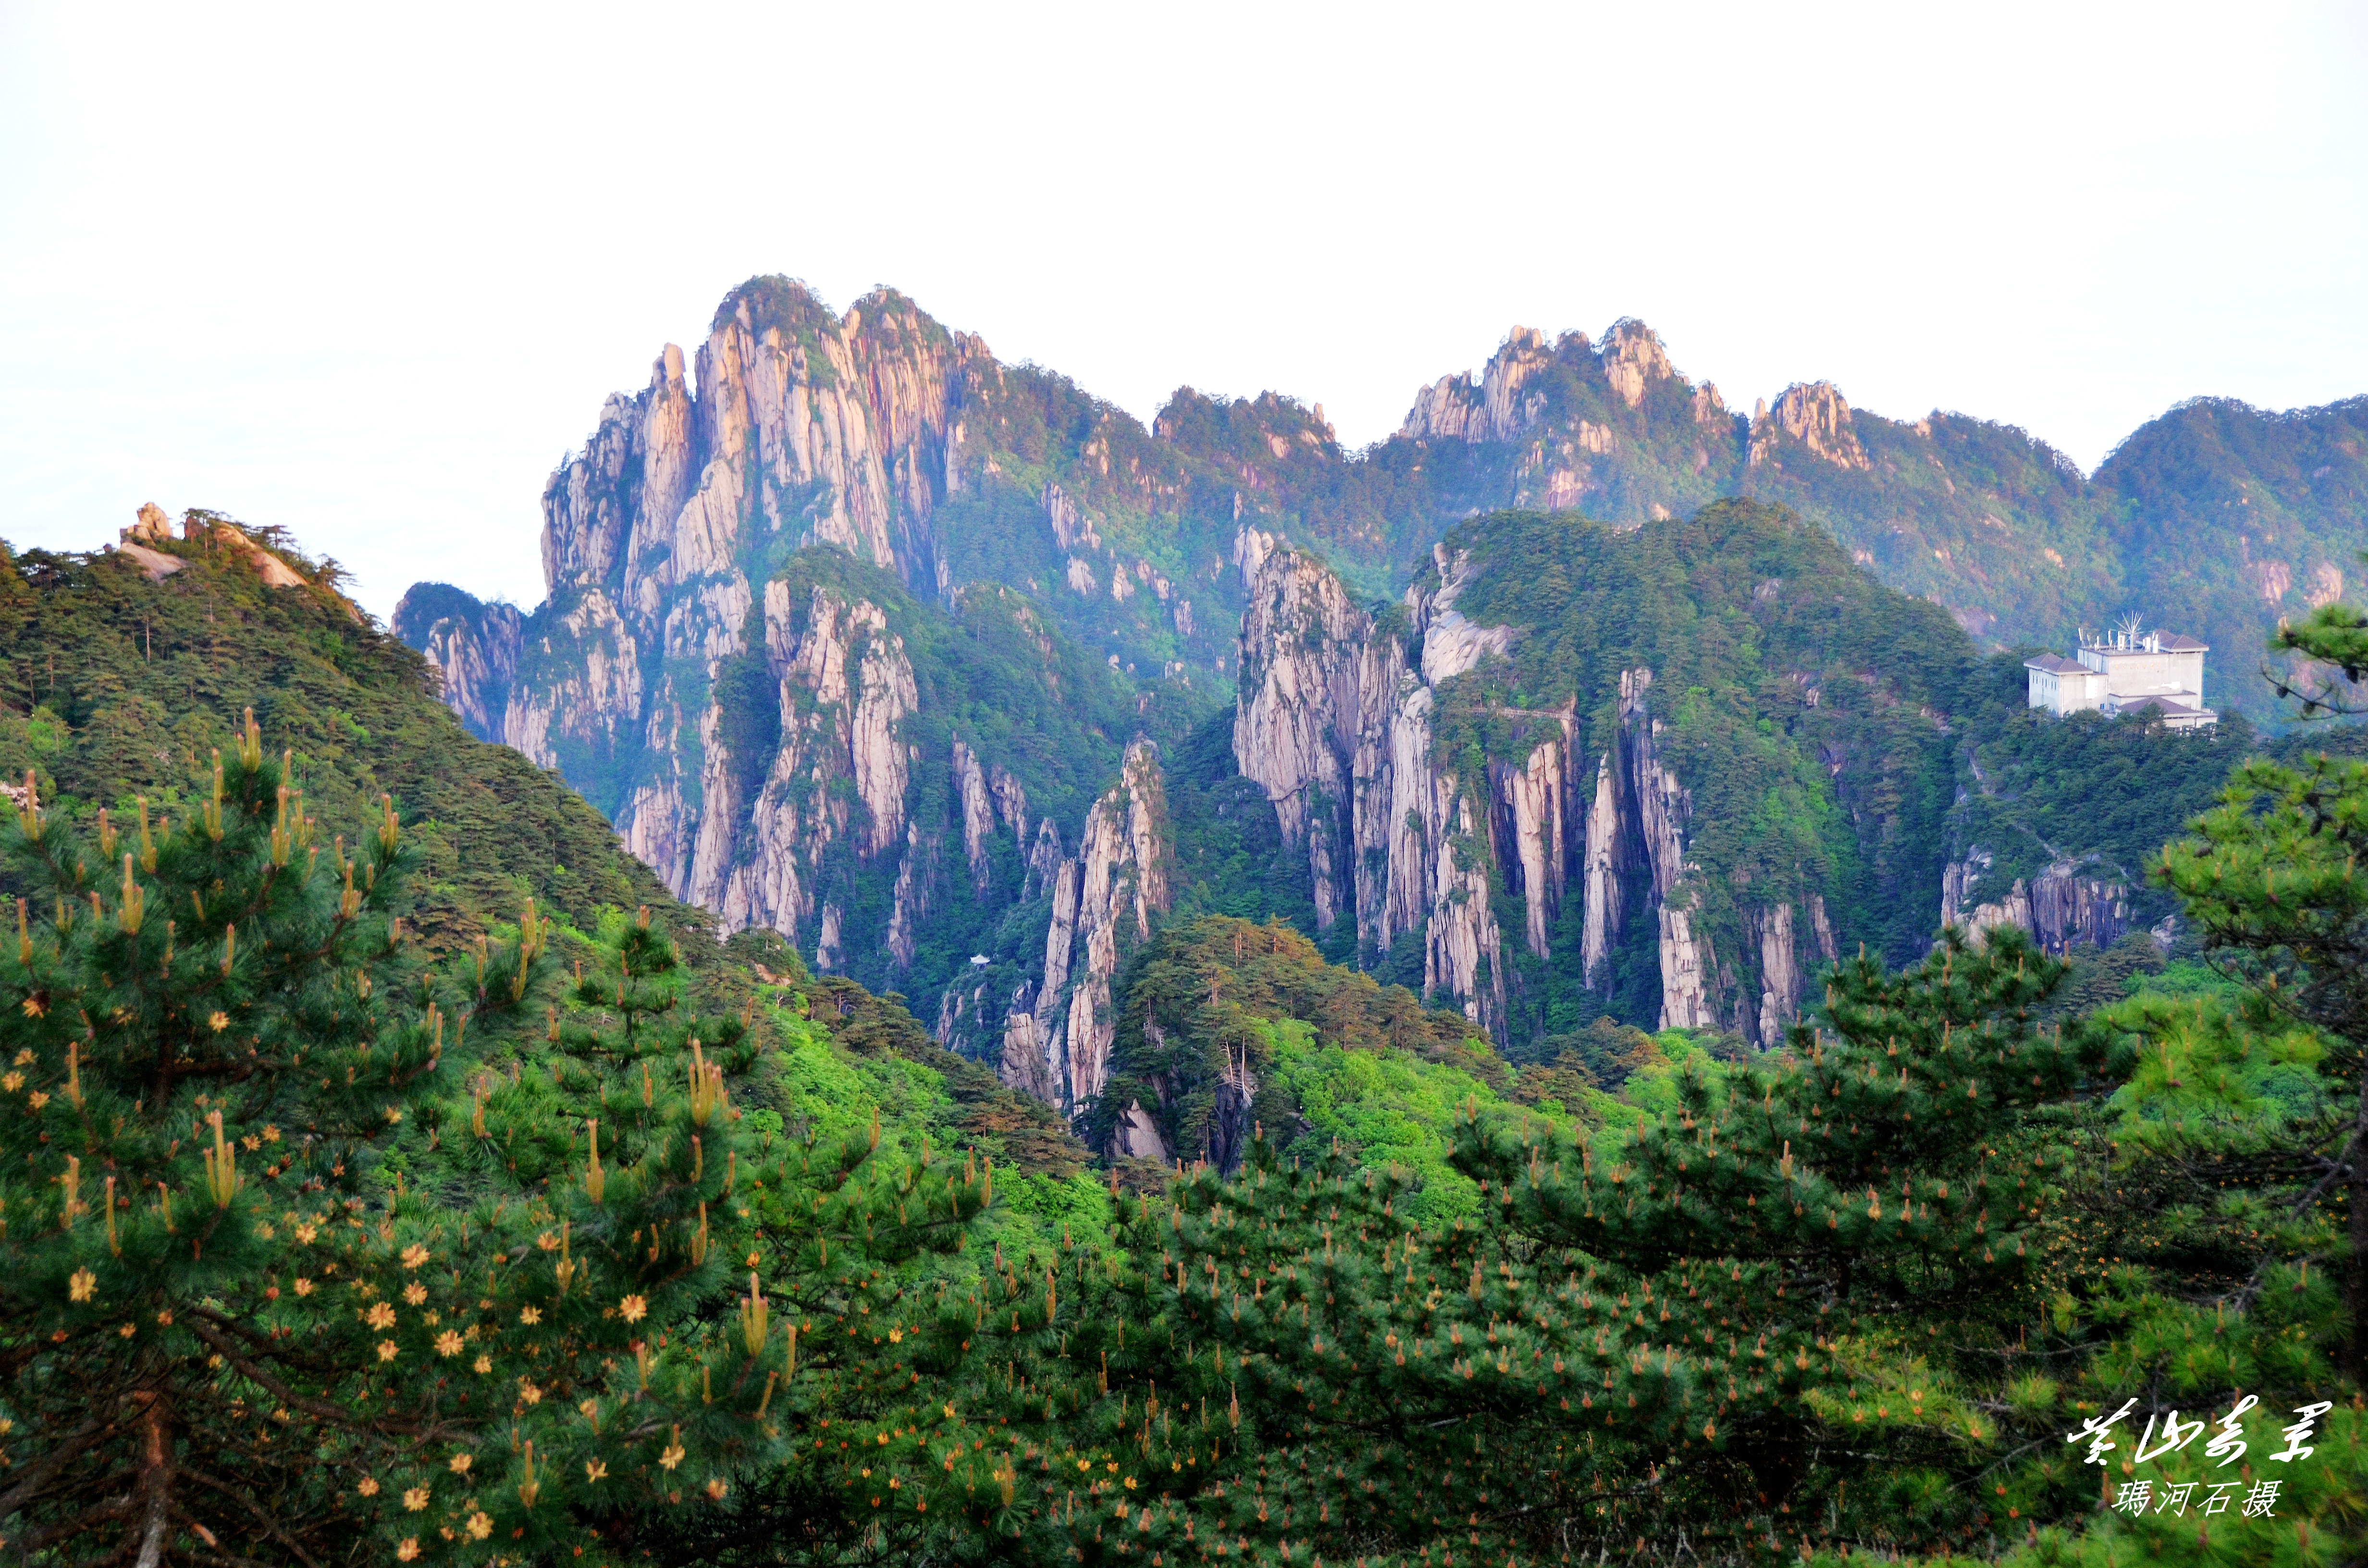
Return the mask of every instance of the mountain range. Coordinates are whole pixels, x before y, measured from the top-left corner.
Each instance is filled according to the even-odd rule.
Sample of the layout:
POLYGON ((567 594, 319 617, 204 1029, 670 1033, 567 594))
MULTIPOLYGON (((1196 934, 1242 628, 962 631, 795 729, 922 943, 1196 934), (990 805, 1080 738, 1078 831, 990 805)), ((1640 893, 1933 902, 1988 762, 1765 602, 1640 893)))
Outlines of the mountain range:
MULTIPOLYGON (((1681 375, 1641 323, 1554 338, 1517 328, 1482 372, 1421 388, 1399 433, 1367 451, 1344 451, 1316 405, 1178 392, 1148 428, 1047 369, 1008 364, 885 290, 837 314, 795 282, 760 278, 727 295, 693 357, 668 346, 642 392, 616 395, 543 493, 546 602, 530 614, 423 583, 396 609, 393 631, 427 656, 462 722, 564 777, 672 892, 734 929, 777 931, 817 967, 909 998, 943 1044, 1075 1117, 1111 1081, 1130 955, 1194 913, 1286 920, 1340 961, 1451 1002, 1508 1052, 1538 1052, 1603 1016, 1775 1043, 1818 966, 1860 942, 1904 962, 1943 920, 2028 925, 2054 944, 2108 943, 2160 915, 2135 860, 2203 802, 2271 700, 2256 653, 2274 619, 2340 595, 2368 514, 2368 399, 2278 415, 2220 401, 2183 404, 2133 434, 2092 476, 2016 428, 1943 413, 1905 424, 1853 410, 1830 384, 1799 384, 1747 415, 1681 375), (2021 707, 2015 645, 2049 644, 2133 609, 2211 642, 2217 735, 2133 738, 2093 720, 2043 730, 2021 707), (2132 802, 2119 829, 2031 784, 2093 768, 2132 802)), ((1111 1136, 1148 1153, 1177 1134, 1153 1106, 1111 1136)))

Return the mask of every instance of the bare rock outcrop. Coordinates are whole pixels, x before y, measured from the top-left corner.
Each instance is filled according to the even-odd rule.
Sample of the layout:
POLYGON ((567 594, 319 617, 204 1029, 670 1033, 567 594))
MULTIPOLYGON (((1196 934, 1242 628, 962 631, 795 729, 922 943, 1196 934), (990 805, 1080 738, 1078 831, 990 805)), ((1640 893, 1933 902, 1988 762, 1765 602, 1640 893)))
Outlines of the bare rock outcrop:
POLYGON ((959 444, 959 391, 964 368, 991 363, 985 346, 969 335, 946 333, 893 291, 875 292, 837 318, 798 284, 761 279, 728 298, 687 373, 683 350, 668 345, 640 395, 611 397, 587 446, 553 473, 544 494, 544 566, 555 596, 574 587, 611 586, 632 613, 655 617, 676 591, 702 578, 735 576, 749 533, 794 544, 833 542, 929 590, 939 587, 928 517, 950 488, 949 452, 959 444))
POLYGON ((396 606, 390 626, 399 638, 420 652, 438 673, 440 697, 472 733, 483 739, 502 740, 509 694, 524 648, 525 618, 515 607, 500 603, 482 604, 464 593, 438 583, 416 584, 396 606))
POLYGON ((306 578, 272 549, 239 525, 222 517, 200 523, 201 514, 192 514, 184 520, 184 538, 206 540, 217 549, 245 558, 267 585, 278 588, 292 588, 312 585, 306 578))
POLYGON ((519 658, 522 665, 531 662, 542 675, 537 682, 513 684, 502 722, 501 739, 542 767, 559 767, 563 744, 581 754, 604 757, 636 743, 670 744, 675 732, 667 700, 644 704, 641 642, 604 591, 586 590, 529 641, 519 658))
MULTIPOLYGON (((908 791, 919 752, 902 732, 918 704, 910 661, 879 606, 816 585, 800 601, 784 582, 768 585, 762 608, 766 666, 776 685, 780 739, 753 802, 740 802, 721 778, 708 787, 712 805, 724 809, 713 841, 729 852, 695 864, 678 893, 719 910, 726 932, 754 926, 774 928, 797 945, 813 914, 813 889, 831 846, 844 839, 862 859, 901 858, 889 944, 909 962, 920 860, 935 845, 908 821, 908 791)), ((719 739, 702 746, 704 756, 730 762, 719 739)), ((663 878, 677 868, 652 861, 663 878)), ((630 817, 619 828, 634 842, 630 817)))
POLYGON ((1943 868, 1941 924, 1960 928, 1969 939, 1977 940, 1988 930, 2009 926, 2028 933, 2044 950, 2060 955, 2078 945, 2109 948, 2131 929, 2132 911, 2126 885, 2114 877, 2093 874, 2097 868, 2070 858, 2052 861, 2036 876, 2014 879, 2005 891, 1991 898, 1978 898, 1984 881, 1996 866, 1994 854, 1977 845, 1943 868))
POLYGON ((142 505, 135 514, 135 522, 120 530, 120 539, 126 542, 138 542, 150 545, 165 543, 171 540, 169 516, 153 501, 142 505))
POLYGON ((1467 442, 1512 441, 1525 434, 1536 408, 1523 394, 1523 384, 1551 363, 1553 353, 1542 332, 1516 325, 1488 362, 1476 386, 1468 373, 1443 378, 1420 392, 1398 434, 1412 439, 1460 439, 1467 442))
POLYGON ((1240 1168, 1257 1131, 1251 1109, 1258 1088, 1246 1044, 1237 1054, 1228 1046, 1225 1062, 1214 1085, 1204 1144, 1204 1158, 1220 1172, 1230 1174, 1240 1168))
POLYGON ((1247 529, 1235 551, 1250 590, 1241 631, 1234 751, 1242 774, 1261 785, 1275 806, 1285 844, 1309 857, 1318 924, 1327 927, 1342 912, 1359 908, 1355 871, 1362 844, 1359 766, 1363 741, 1378 738, 1396 711, 1406 670, 1401 649, 1375 645, 1371 618, 1352 605, 1339 578, 1313 559, 1247 529))
POLYGON ((1759 949, 1761 990, 1757 1014, 1755 1038, 1770 1046, 1781 1040, 1786 1026, 1798 1016, 1802 986, 1802 971, 1796 957, 1793 907, 1790 903, 1780 903, 1759 912, 1755 921, 1759 949))
POLYGON ((1717 974, 1710 932, 1696 919, 1696 869, 1686 858, 1686 829, 1691 816, 1691 796, 1660 757, 1657 739, 1661 724, 1651 717, 1646 699, 1653 673, 1643 668, 1622 672, 1620 689, 1621 744, 1635 802, 1635 830, 1650 876, 1650 897, 1657 918, 1662 1000, 1659 1019, 1660 1028, 1714 1028, 1719 1021, 1711 993, 1717 974))
POLYGON ((959 738, 952 744, 952 768, 955 795, 962 825, 965 858, 975 891, 985 892, 989 879, 988 841, 995 828, 996 809, 985 771, 973 749, 959 738))
POLYGON ((1155 1116, 1144 1108, 1139 1100, 1132 1100, 1114 1120, 1109 1153, 1113 1159, 1148 1160, 1166 1166, 1175 1156, 1155 1116))
POLYGON ((1538 958, 1547 957, 1550 930, 1560 911, 1566 883, 1567 850, 1565 826, 1574 814, 1566 774, 1575 730, 1569 713, 1558 714, 1560 733, 1534 748, 1521 767, 1505 769, 1495 792, 1509 808, 1511 819, 1504 833, 1514 849, 1513 881, 1524 894, 1524 937, 1529 950, 1538 958))
POLYGON ((1623 874, 1626 869, 1625 838, 1620 832, 1621 787, 1626 769, 1615 767, 1615 756, 1608 751, 1597 762, 1594 792, 1587 806, 1580 871, 1584 899, 1581 957, 1582 984, 1591 992, 1604 983, 1613 942, 1624 922, 1623 874))
POLYGON ((523 615, 511 605, 487 605, 484 616, 473 625, 459 619, 443 620, 427 631, 425 656, 438 669, 444 700, 474 733, 487 737, 500 733, 523 644, 523 615))
POLYGON ((1577 509, 1625 527, 1691 511, 1745 471, 1746 431, 1710 383, 1696 385, 1676 371, 1658 335, 1640 321, 1623 318, 1608 329, 1600 346, 1577 331, 1549 337, 1529 327, 1513 327, 1480 374, 1447 376, 1420 390, 1396 436, 1399 442, 1446 443, 1487 449, 1454 460, 1463 515, 1500 506, 1549 510, 1577 509))
MULTIPOLYGON (((1600 421, 1577 417, 1561 404, 1574 378, 1606 398, 1611 411, 1622 415, 1640 408, 1656 386, 1674 381, 1691 401, 1692 423, 1709 427, 1725 419, 1724 405, 1708 383, 1697 390, 1676 372, 1657 335, 1641 322, 1625 317, 1610 327, 1600 348, 1582 332, 1566 332, 1551 340, 1536 329, 1517 325, 1510 330, 1476 381, 1468 373, 1444 377, 1421 390, 1397 434, 1408 440, 1518 444, 1544 437, 1556 443, 1567 438, 1564 458, 1584 451, 1599 458, 1611 453, 1621 437, 1617 430, 1600 421)), ((1563 470, 1566 483, 1583 488, 1584 477, 1563 470)), ((1722 443, 1733 437, 1713 433, 1704 438, 1722 443)))
POLYGON ((1587 977, 1590 987, 1619 934, 1619 873, 1623 864, 1642 866, 1646 897, 1657 921, 1661 1028, 1725 1028, 1768 1050, 1779 1047, 1799 1016, 1808 971, 1837 960, 1836 942, 1821 892, 1809 891, 1793 897, 1741 886, 1725 889, 1730 934, 1738 937, 1738 951, 1723 962, 1712 935, 1702 869, 1690 857, 1688 841, 1693 798, 1663 756, 1663 724, 1650 713, 1651 670, 1641 668, 1622 673, 1619 696, 1620 726, 1615 748, 1599 761, 1598 812, 1608 797, 1617 816, 1608 826, 1589 818, 1588 907, 1601 902, 1611 916, 1610 931, 1586 933, 1587 977))
POLYGON ((160 581, 184 569, 187 562, 151 547, 171 540, 169 519, 164 510, 152 502, 142 505, 135 516, 135 522, 120 529, 116 552, 135 563, 151 581, 160 581))
POLYGON ((1604 372, 1613 390, 1629 407, 1634 408, 1642 403, 1650 385, 1677 377, 1658 335, 1641 322, 1624 317, 1607 332, 1603 355, 1604 372))
MULTIPOLYGON (((1476 383, 1468 373, 1441 378, 1420 391, 1397 435, 1406 439, 1513 443, 1530 437, 1550 401, 1531 387, 1560 361, 1575 365, 1588 359, 1613 396, 1629 409, 1636 409, 1655 384, 1678 378, 1656 333, 1634 318, 1624 318, 1610 328, 1599 352, 1583 333, 1566 333, 1551 342, 1537 329, 1515 325, 1487 363, 1476 383)), ((1614 437, 1609 428, 1583 423, 1573 431, 1576 443, 1599 455, 1609 452, 1614 437)))
POLYGON ((1850 408, 1839 391, 1829 382, 1794 383, 1781 393, 1775 404, 1753 421, 1748 462, 1754 467, 1782 459, 1779 436, 1788 437, 1815 458, 1840 468, 1866 471, 1872 464, 1852 426, 1850 408))
POLYGON ((2086 874, 2078 862, 2057 861, 2031 881, 2032 927, 2041 945, 2051 952, 2063 953, 2078 943, 2108 948, 2129 930, 2131 915, 2126 888, 2117 880, 2086 874))
MULTIPOLYGON (((277 588, 313 588, 321 591, 356 620, 364 619, 359 608, 329 585, 334 579, 324 577, 317 583, 280 555, 281 530, 267 528, 252 531, 232 519, 201 510, 192 510, 183 516, 182 540, 205 544, 213 551, 244 560, 268 585, 277 588)), ((169 517, 152 501, 138 508, 134 523, 120 529, 115 552, 134 564, 152 580, 161 580, 183 570, 188 562, 153 547, 172 540, 169 517)))
POLYGON ((1576 702, 1558 710, 1508 711, 1518 748, 1466 780, 1433 755, 1433 716, 1460 676, 1512 650, 1512 629, 1475 625, 1456 608, 1473 570, 1468 559, 1441 546, 1405 598, 1410 637, 1379 627, 1319 562, 1285 543, 1245 530, 1235 556, 1248 584, 1235 725, 1235 764, 1273 802, 1284 841, 1306 858, 1320 924, 1354 914, 1360 953, 1384 953, 1403 932, 1422 933, 1426 992, 1454 999, 1480 1027, 1501 1037, 1514 1008, 1508 954, 1551 961, 1557 926, 1577 900, 1582 983, 1602 988, 1628 920, 1639 913, 1656 927, 1660 1027, 1729 1028, 1763 1045, 1777 1044, 1800 1012, 1806 946, 1830 960, 1834 942, 1821 897, 1741 899, 1739 950, 1723 966, 1705 914, 1705 886, 1687 847, 1692 797, 1663 756, 1662 726, 1649 711, 1650 669, 1623 671, 1606 745, 1584 756, 1576 702), (1519 930, 1499 930, 1494 893, 1498 887, 1520 900, 1519 930))
MULTIPOLYGON (((1497 814, 1490 799, 1471 800, 1463 780, 1436 767, 1430 750, 1436 687, 1509 648, 1509 629, 1475 627, 1454 609, 1469 562, 1440 551, 1431 574, 1408 592, 1406 604, 1417 643, 1412 654, 1396 635, 1378 635, 1372 616, 1351 605, 1339 580, 1312 556, 1247 529, 1235 552, 1247 585, 1235 733, 1236 764, 1274 802, 1285 842, 1307 854, 1320 926, 1353 915, 1361 951, 1385 951, 1402 932, 1422 931, 1427 989, 1452 994, 1485 1028, 1502 1029, 1506 1001, 1500 936, 1490 902, 1488 868, 1497 814)), ((1510 833, 1538 873, 1521 883, 1532 907, 1527 931, 1540 953, 1561 882, 1566 766, 1561 756, 1532 761, 1504 783, 1510 833)), ((1490 789, 1486 778, 1468 781, 1474 791, 1490 789)))
POLYGON ((1153 916, 1169 908, 1169 846, 1165 795, 1155 745, 1139 739, 1126 752, 1120 780, 1087 812, 1076 855, 1062 858, 1049 874, 1053 913, 1046 933, 1042 978, 1026 1011, 1015 1005, 1006 1019, 1000 1072, 1006 1083, 1076 1118, 1085 1112, 1107 1083, 1117 1023, 1112 987, 1122 956, 1151 933, 1153 916))

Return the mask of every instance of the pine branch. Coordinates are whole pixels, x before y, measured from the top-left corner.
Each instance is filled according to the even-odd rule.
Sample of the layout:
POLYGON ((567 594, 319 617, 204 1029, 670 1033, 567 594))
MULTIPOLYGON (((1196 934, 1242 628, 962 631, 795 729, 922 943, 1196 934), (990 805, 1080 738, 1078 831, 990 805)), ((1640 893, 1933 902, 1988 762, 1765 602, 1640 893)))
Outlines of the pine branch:
POLYGON ((341 1429, 409 1436, 426 1436, 437 1428, 412 1422, 357 1422, 334 1404, 300 1394, 244 1355, 212 1325, 224 1321, 207 1310, 191 1312, 190 1332, 222 1356, 234 1368, 282 1402, 341 1429))
POLYGON ((93 1418, 61 1441, 57 1447, 25 1469, 13 1487, 0 1494, 0 1519, 18 1511, 36 1496, 48 1478, 57 1470, 120 1429, 113 1422, 93 1418))
POLYGON ((247 1511, 263 1529, 286 1548, 308 1568, 317 1568, 314 1559, 283 1530, 276 1519, 245 1493, 225 1481, 192 1468, 185 1468, 182 1472, 193 1481, 238 1504, 247 1511))
POLYGON ((135 1494, 127 1493, 54 1525, 35 1528, 15 1542, 26 1558, 54 1544, 88 1532, 97 1525, 109 1521, 136 1517, 135 1494))

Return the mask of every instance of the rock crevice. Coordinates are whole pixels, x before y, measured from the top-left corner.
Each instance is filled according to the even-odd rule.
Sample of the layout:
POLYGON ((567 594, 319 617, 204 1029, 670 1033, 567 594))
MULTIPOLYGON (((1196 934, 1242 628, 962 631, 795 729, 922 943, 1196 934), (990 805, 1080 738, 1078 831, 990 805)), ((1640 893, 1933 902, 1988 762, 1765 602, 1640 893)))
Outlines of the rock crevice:
POLYGON ((2029 934, 2043 949, 2060 956, 2078 944, 2109 948, 2131 929, 2132 913, 2127 886, 2115 878, 2094 874, 2095 867, 2075 859, 2055 859, 2035 876, 2015 879, 1997 898, 1979 898, 1977 890, 1995 867, 1995 856, 1977 845, 1943 868, 1941 918, 1942 926, 1959 927, 1969 939, 1979 940, 1987 930, 2009 926, 2029 934))
MULTIPOLYGON (((1126 751, 1121 779, 1088 810, 1076 854, 1063 858, 1046 873, 1053 897, 1053 913, 1046 935, 1042 979, 1024 1009, 1016 1002, 1005 1019, 1000 1072, 1006 1083, 1076 1118, 1084 1113, 1107 1085, 1117 1025, 1112 987, 1123 955, 1151 934, 1153 916, 1169 909, 1169 848, 1166 801, 1156 746, 1140 739, 1126 751)), ((1058 837, 1047 822, 1038 846, 1058 851, 1058 837)))
MULTIPOLYGON (((1577 963, 1587 990, 1603 989, 1630 918, 1640 912, 1655 927, 1658 1028, 1729 1028, 1765 1046, 1778 1043, 1799 1012, 1803 985, 1799 911, 1791 900, 1745 903, 1744 973, 1722 967, 1703 910, 1701 873, 1687 854, 1692 797, 1663 756, 1662 724, 1650 714, 1650 669, 1622 671, 1603 749, 1587 756, 1576 700, 1558 710, 1508 710, 1522 750, 1466 779, 1434 755, 1434 716, 1456 678, 1511 651, 1511 629, 1477 626, 1455 608, 1472 563, 1441 546, 1406 597, 1403 632, 1351 603, 1340 580, 1309 554, 1246 528, 1235 552, 1247 586, 1235 728, 1235 765, 1267 793, 1289 852, 1305 857, 1319 926, 1354 917, 1360 954, 1376 961, 1406 932, 1421 933, 1426 994, 1455 1002, 1479 1026, 1502 1040, 1517 1001, 1508 954, 1551 962, 1569 900, 1578 901, 1577 963), (1500 929, 1500 894, 1516 901, 1519 926, 1500 929)), ((1834 943, 1820 898, 1810 899, 1816 950, 1829 956, 1834 943)))

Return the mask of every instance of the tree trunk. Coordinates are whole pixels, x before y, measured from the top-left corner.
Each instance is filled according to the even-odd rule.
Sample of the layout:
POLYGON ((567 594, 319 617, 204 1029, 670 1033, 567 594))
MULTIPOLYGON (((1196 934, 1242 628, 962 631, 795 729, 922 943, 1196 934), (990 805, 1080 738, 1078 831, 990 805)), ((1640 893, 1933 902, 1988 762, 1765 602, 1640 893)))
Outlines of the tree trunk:
POLYGON ((132 1396, 143 1408, 140 1422, 143 1445, 139 1474, 140 1511, 140 1542, 135 1568, 160 1568, 167 1538, 171 1474, 171 1449, 165 1400, 154 1391, 142 1391, 132 1396))

